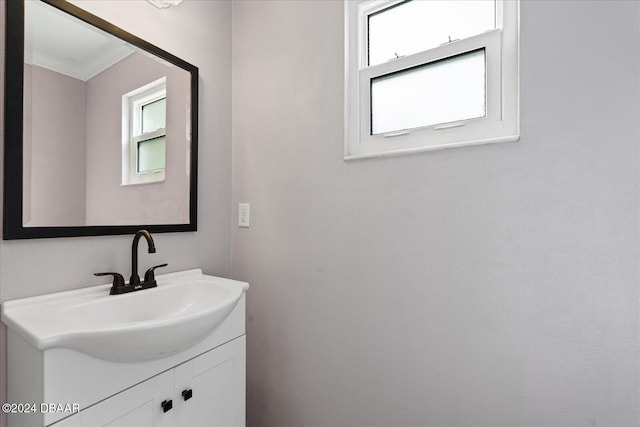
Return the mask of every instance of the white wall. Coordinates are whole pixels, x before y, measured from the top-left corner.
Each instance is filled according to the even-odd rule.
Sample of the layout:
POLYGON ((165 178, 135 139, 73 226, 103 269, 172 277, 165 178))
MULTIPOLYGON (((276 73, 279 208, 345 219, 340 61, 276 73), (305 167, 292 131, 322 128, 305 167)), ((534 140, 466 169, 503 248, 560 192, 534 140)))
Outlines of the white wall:
POLYGON ((390 426, 561 427, 586 426, 630 427, 639 425, 639 170, 640 110, 639 3, 607 1, 522 1, 521 14, 521 142, 448 150, 403 157, 343 163, 343 3, 339 1, 234 1, 233 5, 233 204, 251 202, 251 228, 232 230, 232 276, 252 283, 248 298, 248 426, 390 426))
MULTIPOLYGON (((85 1, 74 1, 74 3, 103 18, 199 67, 200 75, 199 178, 198 233, 155 234, 157 253, 152 256, 140 249, 140 269, 154 262, 169 262, 166 272, 199 267, 211 275, 230 276, 230 190, 231 186, 230 105, 230 46, 231 7, 228 2, 206 1, 185 1, 179 7, 161 11, 143 0, 123 2, 119 0, 85 1)), ((0 301, 103 283, 103 278, 92 277, 98 271, 119 271, 130 275, 131 236, 42 239, 27 241, 3 241, 0 245, 0 301)), ((4 401, 6 389, 5 329, 0 327, 0 400, 4 401)), ((0 0, 0 14, 4 17, 5 1, 0 0)), ((0 39, 4 40, 4 19, 0 39)))

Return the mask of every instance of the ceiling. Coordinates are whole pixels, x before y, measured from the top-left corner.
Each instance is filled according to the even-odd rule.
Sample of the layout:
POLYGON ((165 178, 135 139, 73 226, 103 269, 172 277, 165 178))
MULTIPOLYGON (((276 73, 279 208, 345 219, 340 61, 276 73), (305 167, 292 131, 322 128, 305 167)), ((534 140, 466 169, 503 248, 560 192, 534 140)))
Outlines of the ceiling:
POLYGON ((25 63, 39 66, 84 81, 88 80, 133 53, 134 49, 124 41, 71 16, 51 6, 39 1, 25 1, 25 63))

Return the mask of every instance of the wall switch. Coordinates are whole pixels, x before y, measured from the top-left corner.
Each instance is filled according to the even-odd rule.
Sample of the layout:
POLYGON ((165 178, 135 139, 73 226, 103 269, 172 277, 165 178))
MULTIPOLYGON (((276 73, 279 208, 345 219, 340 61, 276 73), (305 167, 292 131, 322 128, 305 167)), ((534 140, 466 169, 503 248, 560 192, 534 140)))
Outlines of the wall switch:
POLYGON ((246 228, 250 227, 250 204, 248 203, 239 203, 238 208, 238 226, 241 227, 246 227, 246 228))

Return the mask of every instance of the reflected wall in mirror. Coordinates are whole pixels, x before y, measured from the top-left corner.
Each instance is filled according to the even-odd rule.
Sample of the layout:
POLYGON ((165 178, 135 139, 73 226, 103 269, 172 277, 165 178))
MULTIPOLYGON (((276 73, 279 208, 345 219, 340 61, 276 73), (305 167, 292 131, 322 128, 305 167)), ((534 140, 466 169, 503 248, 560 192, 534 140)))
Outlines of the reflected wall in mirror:
POLYGON ((197 144, 197 68, 166 52, 64 1, 54 0, 7 1, 7 35, 5 123, 4 239, 133 233, 143 227, 153 232, 196 230, 197 144))

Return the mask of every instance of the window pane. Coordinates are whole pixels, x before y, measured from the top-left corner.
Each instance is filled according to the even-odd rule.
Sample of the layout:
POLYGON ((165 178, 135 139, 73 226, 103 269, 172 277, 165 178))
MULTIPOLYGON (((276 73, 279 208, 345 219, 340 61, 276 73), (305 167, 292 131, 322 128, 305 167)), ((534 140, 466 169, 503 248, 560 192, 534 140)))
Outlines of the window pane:
POLYGON ((147 172, 159 169, 165 169, 165 148, 166 136, 162 136, 160 137, 138 142, 138 157, 137 155, 138 163, 137 168, 138 172, 147 172))
POLYGON ((410 0, 372 14, 368 18, 368 65, 374 65, 388 61, 397 57, 409 55, 438 46, 451 40, 466 38, 495 28, 495 0, 469 0, 465 1, 449 0, 410 0))
POLYGON ((484 117, 486 113, 485 55, 484 48, 443 60, 419 66, 406 70, 371 79, 371 133, 375 134, 445 123, 473 118, 484 117))
POLYGON ((142 106, 142 134, 149 132, 154 131, 160 128, 165 128, 166 116, 166 97, 142 106))

